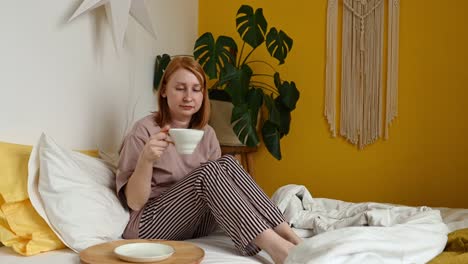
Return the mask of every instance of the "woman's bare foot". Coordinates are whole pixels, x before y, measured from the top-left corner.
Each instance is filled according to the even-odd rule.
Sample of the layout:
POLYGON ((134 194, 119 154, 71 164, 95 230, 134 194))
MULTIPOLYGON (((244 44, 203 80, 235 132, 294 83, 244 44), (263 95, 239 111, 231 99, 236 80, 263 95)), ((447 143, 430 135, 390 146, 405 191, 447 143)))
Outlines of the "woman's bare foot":
POLYGON ((295 245, 290 242, 285 240, 286 243, 283 246, 279 251, 273 252, 271 256, 275 264, 283 264, 285 261, 289 253, 289 252, 295 245))
POLYGON ((283 264, 286 259, 291 248, 295 246, 294 244, 278 235, 276 232, 270 229, 267 229, 256 237, 253 242, 259 247, 267 252, 273 260, 275 264, 283 264))
POLYGON ((274 228, 274 231, 283 238, 287 240, 292 243, 292 244, 297 245, 303 241, 303 239, 296 235, 296 233, 289 227, 288 223, 284 222, 274 228))

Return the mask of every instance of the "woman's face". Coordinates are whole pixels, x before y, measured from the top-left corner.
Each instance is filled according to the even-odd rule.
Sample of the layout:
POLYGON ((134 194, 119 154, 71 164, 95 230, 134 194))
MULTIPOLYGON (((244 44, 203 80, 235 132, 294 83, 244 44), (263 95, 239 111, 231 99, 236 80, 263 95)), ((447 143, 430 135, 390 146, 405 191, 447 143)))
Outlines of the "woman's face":
POLYGON ((162 94, 162 96, 167 98, 168 105, 170 110, 171 118, 183 122, 190 122, 192 115, 198 112, 201 107, 203 100, 203 94, 202 87, 196 76, 188 70, 181 68, 173 73, 169 78, 165 90, 162 94))

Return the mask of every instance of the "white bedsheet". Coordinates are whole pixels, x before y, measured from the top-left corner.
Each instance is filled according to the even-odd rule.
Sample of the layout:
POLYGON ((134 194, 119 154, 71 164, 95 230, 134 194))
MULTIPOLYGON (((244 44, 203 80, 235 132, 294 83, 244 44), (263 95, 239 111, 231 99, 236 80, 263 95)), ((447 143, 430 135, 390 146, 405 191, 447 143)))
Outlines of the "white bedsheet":
POLYGON ((434 208, 440 211, 444 222, 446 223, 448 227, 450 232, 461 229, 468 228, 468 209, 454 208, 447 208, 443 207, 445 208, 434 208))
POLYGON ((306 263, 335 263, 358 264, 365 263, 394 264, 425 263, 440 253, 444 249, 447 239, 448 227, 442 220, 440 212, 427 207, 409 207, 375 203, 349 203, 337 200, 327 199, 314 199, 304 186, 296 185, 288 185, 282 187, 273 195, 272 199, 284 214, 289 223, 298 228, 311 230, 316 236, 306 239, 291 251, 286 261, 287 264, 306 263))

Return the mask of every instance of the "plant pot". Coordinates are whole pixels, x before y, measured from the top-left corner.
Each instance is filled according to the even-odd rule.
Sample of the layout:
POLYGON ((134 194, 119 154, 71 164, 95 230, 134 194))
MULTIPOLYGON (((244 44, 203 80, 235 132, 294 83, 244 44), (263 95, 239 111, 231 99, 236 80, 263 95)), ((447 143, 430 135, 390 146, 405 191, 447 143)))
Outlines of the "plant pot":
POLYGON ((231 102, 222 101, 218 100, 211 99, 211 114, 210 118, 209 125, 213 127, 215 131, 217 137, 221 145, 232 146, 245 146, 239 140, 234 132, 230 121, 232 113, 233 106, 231 102))
MULTIPOLYGON (((228 146, 247 146, 241 142, 235 133, 233 129, 231 122, 232 111, 234 107, 230 101, 220 100, 214 99, 210 99, 211 107, 211 113, 210 118, 209 125, 212 126, 221 145, 228 146)), ((257 119, 256 128, 258 134, 260 130, 261 111, 259 111, 257 119)))

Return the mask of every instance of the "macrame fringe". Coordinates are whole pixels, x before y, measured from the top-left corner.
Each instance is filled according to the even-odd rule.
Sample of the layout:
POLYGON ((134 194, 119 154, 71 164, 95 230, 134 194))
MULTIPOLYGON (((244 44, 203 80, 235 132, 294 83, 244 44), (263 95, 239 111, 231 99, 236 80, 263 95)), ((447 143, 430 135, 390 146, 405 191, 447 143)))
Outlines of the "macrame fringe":
POLYGON ((336 84, 337 70, 337 32, 338 4, 338 0, 329 0, 327 10, 327 35, 326 74, 326 78, 325 101, 324 114, 327 120, 333 137, 336 137, 336 90, 337 82, 336 84))
POLYGON ((388 55, 387 78, 387 100, 386 109, 385 132, 385 139, 388 139, 389 135, 389 127, 391 123, 398 113, 398 68, 399 38, 399 0, 389 0, 389 15, 388 42, 388 55))
MULTIPOLYGON (((342 57, 340 115, 340 134, 353 144, 358 145, 360 149, 374 142, 382 137, 383 113, 383 72, 384 8, 383 0, 343 0, 342 57)), ((333 136, 336 136, 336 115, 337 39, 338 0, 328 0, 327 16, 327 53, 325 99, 325 114, 333 136)), ((397 113, 398 46, 398 22, 399 16, 397 0, 388 0, 393 1, 389 10, 389 39, 387 92, 385 124, 385 136, 388 136, 388 126, 397 113)))

